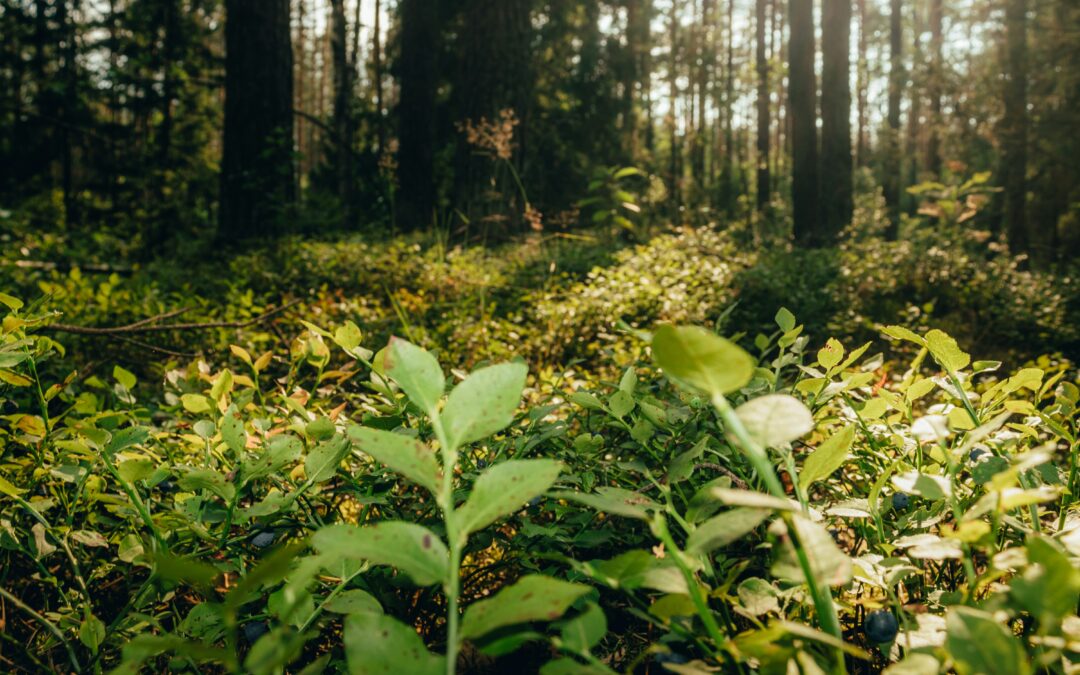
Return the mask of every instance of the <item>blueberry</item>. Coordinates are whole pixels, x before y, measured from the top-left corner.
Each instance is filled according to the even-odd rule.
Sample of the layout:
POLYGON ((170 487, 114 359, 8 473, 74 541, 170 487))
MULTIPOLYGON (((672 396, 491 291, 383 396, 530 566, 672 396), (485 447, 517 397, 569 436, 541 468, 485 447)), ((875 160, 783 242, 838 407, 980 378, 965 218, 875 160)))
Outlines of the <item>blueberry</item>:
POLYGON ((904 493, 896 493, 892 495, 891 501, 893 510, 900 511, 906 510, 910 504, 910 496, 904 493))
POLYGON ((264 531, 255 535, 251 540, 252 545, 258 548, 265 548, 273 544, 276 538, 276 534, 271 531, 264 531))
POLYGON ((169 493, 173 492, 177 488, 174 482, 170 480, 163 480, 156 485, 157 489, 164 493, 169 493))
POLYGON ((969 460, 973 463, 977 462, 981 458, 989 454, 988 451, 982 448, 974 448, 969 454, 969 460))
POLYGON ((528 506, 531 507, 535 507, 541 503, 542 498, 540 497, 535 497, 528 502, 528 506))
POLYGON ((830 528, 828 531, 830 535, 837 544, 841 544, 842 535, 842 531, 837 528, 830 528))
POLYGON ((485 459, 481 459, 476 462, 476 465, 477 469, 481 469, 481 470, 487 467, 488 463, 485 459))
POLYGON ((658 653, 653 658, 653 662, 660 664, 668 663, 673 664, 683 664, 687 663, 689 659, 685 656, 676 652, 669 652, 665 653, 658 653))
POLYGON ((891 611, 885 610, 878 610, 867 615, 864 621, 864 630, 871 643, 878 644, 884 644, 891 643, 897 635, 899 626, 897 619, 891 611))
POLYGON ((243 635, 245 639, 249 644, 253 644, 261 637, 267 633, 269 629, 266 623, 261 621, 259 622, 252 622, 245 624, 242 628, 243 635))

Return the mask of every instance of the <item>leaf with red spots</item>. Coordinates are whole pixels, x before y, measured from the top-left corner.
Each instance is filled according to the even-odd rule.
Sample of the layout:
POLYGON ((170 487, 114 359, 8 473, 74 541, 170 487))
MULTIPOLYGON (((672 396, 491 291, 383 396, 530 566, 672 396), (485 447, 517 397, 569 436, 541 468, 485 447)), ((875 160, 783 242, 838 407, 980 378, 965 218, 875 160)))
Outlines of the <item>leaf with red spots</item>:
POLYGON ((463 535, 479 530, 501 517, 519 509, 532 499, 545 493, 556 480, 562 468, 561 462, 547 459, 513 460, 498 464, 487 470, 477 479, 467 502, 454 513, 456 530, 463 535))
POLYGON ((514 584, 498 592, 494 597, 475 602, 466 609, 461 628, 462 638, 467 639, 479 637, 499 628, 534 621, 552 621, 562 616, 572 603, 590 590, 589 586, 564 581, 539 575, 527 575, 514 584))
POLYGON ((353 426, 348 429, 348 436, 358 449, 392 470, 427 488, 434 494, 439 494, 442 471, 435 454, 428 446, 415 438, 386 431, 358 426, 353 426))
POLYGON ((396 521, 389 521, 370 526, 360 527, 344 524, 337 524, 322 528, 312 537, 312 546, 320 553, 342 559, 365 560, 374 564, 393 566, 406 573, 417 584, 423 586, 444 582, 447 578, 449 556, 446 546, 435 534, 420 525, 396 521))
POLYGON ((349 675, 440 675, 445 672, 445 657, 429 653, 421 638, 413 628, 389 616, 378 613, 360 612, 347 617, 343 633, 349 675))

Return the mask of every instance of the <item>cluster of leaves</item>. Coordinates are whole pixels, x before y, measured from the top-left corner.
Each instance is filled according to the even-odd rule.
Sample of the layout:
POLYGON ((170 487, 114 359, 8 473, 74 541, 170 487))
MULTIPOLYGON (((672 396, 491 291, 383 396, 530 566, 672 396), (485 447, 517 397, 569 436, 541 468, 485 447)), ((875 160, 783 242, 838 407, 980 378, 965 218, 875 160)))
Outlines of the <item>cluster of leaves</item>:
POLYGON ((452 371, 453 387, 434 355, 400 338, 373 354, 351 321, 328 331, 308 322, 286 351, 257 354, 235 344, 218 366, 202 360, 166 373, 161 400, 139 400, 136 375, 117 367, 110 381, 73 373, 52 383, 42 373, 63 372, 63 348, 36 331, 51 315, 4 294, 0 479, 0 601, 7 607, 3 657, 22 670, 280 672, 482 672, 503 663, 554 674, 630 672, 648 661, 681 673, 890 668, 890 672, 1070 672, 1080 657, 1080 542, 1078 389, 1066 364, 1051 361, 999 377, 997 362, 973 361, 945 332, 886 327, 883 332, 917 351, 905 367, 831 339, 815 353, 790 312, 777 313, 774 331, 754 337, 753 354, 703 328, 662 326, 653 334, 638 333, 641 357, 614 382, 565 392, 566 381, 531 377, 522 361, 452 371))

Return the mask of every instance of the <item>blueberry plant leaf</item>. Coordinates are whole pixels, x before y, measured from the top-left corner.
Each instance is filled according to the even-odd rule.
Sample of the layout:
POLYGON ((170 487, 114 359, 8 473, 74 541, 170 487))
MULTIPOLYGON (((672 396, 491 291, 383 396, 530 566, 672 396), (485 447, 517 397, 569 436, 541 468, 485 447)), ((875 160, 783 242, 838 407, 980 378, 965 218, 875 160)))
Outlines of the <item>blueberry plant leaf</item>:
POLYGON ((374 525, 359 527, 346 524, 336 524, 322 528, 312 536, 312 546, 319 552, 336 558, 365 560, 374 564, 393 566, 406 573, 417 585, 424 586, 447 581, 449 556, 446 546, 435 534, 426 528, 416 524, 397 521, 386 521, 374 525))
POLYGON ((995 619, 990 613, 972 608, 959 606, 950 609, 946 621, 947 631, 945 648, 954 661, 955 670, 961 675, 1025 675, 1031 671, 1021 641, 995 619))
POLYGON ((321 443, 311 450, 305 460, 305 470, 308 480, 314 483, 320 483, 329 480, 336 472, 338 467, 351 448, 350 444, 344 436, 339 435, 321 443))
POLYGON ((752 399, 736 408, 736 412, 751 436, 763 447, 778 447, 791 442, 812 431, 814 427, 814 421, 810 412, 804 404, 790 395, 780 394, 771 394, 752 399))
POLYGON ((421 638, 413 628, 385 614, 364 612, 350 615, 345 619, 344 642, 349 675, 389 675, 393 674, 426 675, 443 675, 445 671, 445 657, 429 653, 421 638))
POLYGON ((393 379, 415 405, 429 415, 436 411, 445 387, 445 376, 436 358, 425 350, 401 338, 392 337, 387 348, 380 353, 382 357, 380 365, 385 375, 393 379))
POLYGON ((520 401, 527 374, 527 366, 517 363, 505 363, 479 369, 473 372, 452 390, 440 415, 445 427, 448 445, 455 449, 463 445, 491 436, 509 425, 520 401))
POLYGON ((950 373, 955 373, 967 367, 971 361, 970 355, 960 349, 955 339, 938 329, 932 329, 925 336, 926 345, 936 362, 950 373))
POLYGON ((651 511, 661 509, 661 505, 644 495, 628 489, 609 487, 600 487, 593 493, 571 492, 558 492, 551 496, 558 498, 578 502, 602 512, 640 520, 649 520, 651 511))
POLYGON ((750 355, 733 343, 701 327, 691 326, 678 327, 667 325, 660 327, 654 334, 651 345, 654 358, 659 366, 670 376, 696 389, 712 395, 722 395, 738 390, 749 382, 754 373, 754 362, 750 355))
POLYGON ((855 427, 849 424, 831 436, 814 450, 805 460, 800 475, 800 481, 802 489, 808 489, 810 485, 820 480, 824 480, 843 465, 847 458, 855 439, 855 427))
POLYGON ((513 460, 500 463, 486 470, 476 481, 468 499, 454 514, 458 531, 463 535, 482 529, 499 518, 519 509, 532 499, 545 493, 557 479, 562 467, 561 462, 547 459, 513 460))
POLYGON ((589 586, 560 580, 540 575, 527 575, 512 585, 501 590, 493 597, 475 602, 466 609, 461 625, 461 637, 467 639, 479 637, 499 628, 534 621, 551 621, 559 618, 573 602, 590 590, 589 586))
POLYGON ((770 515, 771 511, 762 509, 738 508, 727 511, 704 522, 691 532, 687 540, 686 551, 691 554, 705 554, 734 542, 753 530, 759 525, 770 515))
POLYGON ((424 487, 434 494, 439 492, 442 471, 437 456, 428 445, 414 438, 387 431, 352 425, 348 430, 348 436, 358 450, 370 456, 390 469, 424 487))

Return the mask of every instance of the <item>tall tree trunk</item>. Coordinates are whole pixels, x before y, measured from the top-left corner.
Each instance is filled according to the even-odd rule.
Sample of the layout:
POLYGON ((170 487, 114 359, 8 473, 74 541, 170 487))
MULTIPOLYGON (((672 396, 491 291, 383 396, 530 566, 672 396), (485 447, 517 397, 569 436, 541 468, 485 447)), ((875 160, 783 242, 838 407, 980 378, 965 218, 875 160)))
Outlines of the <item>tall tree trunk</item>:
POLYGON ((640 111, 646 79, 651 76, 649 62, 649 51, 651 47, 651 3, 647 0, 628 0, 627 37, 629 66, 624 87, 624 135, 626 146, 626 153, 631 162, 636 161, 640 153, 640 111))
MULTIPOLYGON (((436 60, 439 35, 438 14, 428 6, 428 0, 402 0, 400 8, 401 18, 400 91, 398 106, 398 130, 399 140, 398 161, 397 224, 408 230, 424 228, 431 224, 434 214, 436 195, 434 172, 434 110, 436 99, 436 60)), ((379 45, 376 36, 376 83, 377 105, 382 106, 381 62, 378 57, 379 45)))
POLYGON ((906 79, 902 59, 902 0, 890 0, 890 69, 888 93, 887 130, 887 146, 884 185, 884 194, 888 210, 888 226, 885 234, 887 239, 896 240, 899 234, 901 189, 900 120, 900 105, 906 79))
POLYGON ((929 124, 929 136, 927 144, 927 169, 932 175, 934 180, 939 180, 941 176, 942 164, 940 136, 942 120, 942 93, 944 73, 943 52, 943 0, 930 0, 931 59, 929 83, 929 95, 931 114, 929 124))
POLYGON ((867 52, 868 47, 867 32, 867 11, 866 0, 856 0, 859 32, 858 37, 857 74, 857 129, 856 164, 860 167, 865 167, 869 160, 869 150, 867 120, 867 90, 869 78, 867 52))
POLYGON ((71 132, 75 122, 75 109, 78 103, 77 44, 76 21, 74 15, 78 10, 80 0, 73 0, 69 7, 68 0, 60 0, 57 4, 57 16, 60 30, 64 40, 63 61, 63 83, 64 89, 61 118, 63 123, 59 132, 61 153, 61 183, 67 223, 71 224, 79 220, 74 182, 74 145, 71 132))
POLYGON ((352 224, 352 188, 354 179, 352 117, 351 105, 353 88, 352 77, 353 70, 348 61, 347 36, 347 22, 343 0, 331 0, 331 47, 333 62, 333 80, 334 98, 332 124, 335 138, 331 139, 336 187, 336 193, 344 208, 344 223, 352 224))
POLYGON ((734 212, 735 203, 734 164, 735 159, 734 136, 734 8, 735 0, 728 0, 726 27, 727 31, 726 50, 725 93, 724 119, 725 140, 724 165, 722 173, 723 191, 723 204, 726 214, 730 217, 734 212))
POLYGON ((821 102, 822 132, 821 165, 824 178, 821 184, 822 210, 823 216, 822 228, 825 241, 832 241, 851 221, 853 206, 853 177, 851 131, 850 50, 851 0, 823 0, 822 35, 823 64, 821 102))
POLYGON ((264 235, 280 229, 281 210, 295 200, 293 157, 293 82, 289 0, 226 0, 226 92, 220 216, 221 236, 238 239, 264 235))
MULTIPOLYGON (((920 4, 921 0, 910 0, 912 15, 913 38, 909 95, 910 105, 907 118, 907 128, 904 154, 906 167, 903 185, 913 185, 918 182, 920 139, 921 132, 920 121, 922 113, 922 81, 925 71, 923 60, 921 37, 922 31, 922 14, 920 4)), ((906 203, 908 215, 914 215, 917 207, 917 201, 904 192, 901 196, 906 203)))
POLYGON ((821 233, 818 223, 819 212, 818 203, 819 185, 816 116, 815 42, 813 14, 813 0, 790 0, 789 79, 789 106, 791 121, 792 167, 792 201, 795 241, 802 246, 816 246, 821 244, 821 233))
MULTIPOLYGON (((472 222, 509 222, 511 229, 516 229, 524 222, 521 216, 526 205, 518 184, 503 161, 508 161, 520 175, 525 169, 532 90, 532 0, 468 0, 465 9, 465 25, 471 29, 465 33, 463 68, 458 75, 456 94, 457 120, 475 125, 485 120, 495 124, 505 111, 512 111, 517 120, 508 158, 494 159, 489 152, 480 152, 461 142, 456 167, 465 167, 456 177, 458 200, 472 222)), ((583 72, 592 73, 593 69, 584 65, 583 72)), ((582 62, 588 62, 592 57, 583 55, 582 62)))
POLYGON ((682 205, 681 192, 680 147, 679 149, 677 103, 679 98, 678 81, 678 67, 679 23, 678 14, 679 4, 678 0, 672 0, 671 4, 669 32, 670 51, 668 68, 669 96, 669 169, 670 202, 672 210, 672 220, 678 222, 682 205))
POLYGON ((770 112, 768 72, 769 66, 766 51, 766 0, 755 0, 757 96, 756 104, 757 112, 757 124, 756 147, 757 152, 756 185, 756 206, 759 211, 763 210, 769 201, 771 192, 769 163, 770 135, 770 112))
POLYGON ((1006 0, 1005 17, 1007 59, 1004 98, 1005 110, 1002 122, 1003 158, 1004 215, 1010 249, 1015 253, 1032 252, 1034 242, 1028 227, 1026 208, 1027 188, 1027 0, 1006 0))
MULTIPOLYGON (((372 78, 375 86, 376 108, 376 131, 378 152, 382 152, 385 145, 384 102, 384 91, 382 53, 381 18, 382 9, 381 0, 375 0, 375 7, 373 35, 373 73, 372 78)), ((434 26, 424 27, 424 33, 427 34, 438 29, 434 26)), ((403 5, 412 3, 414 0, 402 0, 403 5)), ((421 10, 410 8, 411 12, 415 13, 421 10)), ((404 7, 402 12, 404 24, 404 7)))

